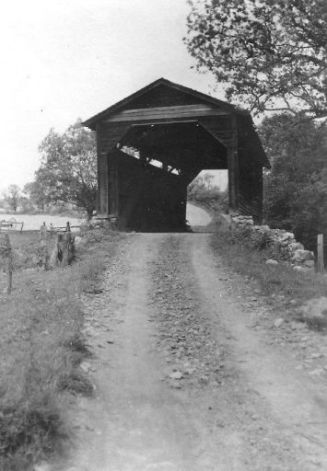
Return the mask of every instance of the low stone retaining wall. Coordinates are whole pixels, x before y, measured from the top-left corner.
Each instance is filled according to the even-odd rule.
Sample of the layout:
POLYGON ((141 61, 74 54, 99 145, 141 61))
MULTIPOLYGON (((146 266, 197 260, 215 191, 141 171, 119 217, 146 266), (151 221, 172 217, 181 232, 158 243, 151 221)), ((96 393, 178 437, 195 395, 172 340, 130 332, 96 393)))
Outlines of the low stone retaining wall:
POLYGON ((293 233, 279 229, 272 229, 267 225, 255 225, 252 216, 232 215, 230 218, 230 226, 233 237, 248 246, 258 249, 266 249, 270 254, 271 258, 267 259, 266 264, 277 264, 281 261, 289 263, 295 270, 305 272, 314 271, 315 267, 315 258, 313 252, 305 249, 301 243, 297 242, 293 233))

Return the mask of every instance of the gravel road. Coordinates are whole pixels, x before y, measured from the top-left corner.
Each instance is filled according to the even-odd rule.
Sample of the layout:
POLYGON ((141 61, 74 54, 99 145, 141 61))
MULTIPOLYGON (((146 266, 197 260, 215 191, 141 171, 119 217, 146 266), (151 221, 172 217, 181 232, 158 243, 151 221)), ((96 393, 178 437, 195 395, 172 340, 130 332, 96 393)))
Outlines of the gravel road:
POLYGON ((80 398, 67 414, 76 438, 68 462, 53 469, 72 471, 305 471, 327 470, 327 391, 325 378, 311 378, 296 367, 295 359, 276 344, 267 342, 267 330, 253 329, 253 311, 244 308, 228 271, 211 251, 209 234, 129 234, 121 244, 119 252, 109 265, 104 277, 102 293, 84 298, 86 314, 85 334, 94 352, 94 357, 81 365, 96 386, 95 398, 80 398))

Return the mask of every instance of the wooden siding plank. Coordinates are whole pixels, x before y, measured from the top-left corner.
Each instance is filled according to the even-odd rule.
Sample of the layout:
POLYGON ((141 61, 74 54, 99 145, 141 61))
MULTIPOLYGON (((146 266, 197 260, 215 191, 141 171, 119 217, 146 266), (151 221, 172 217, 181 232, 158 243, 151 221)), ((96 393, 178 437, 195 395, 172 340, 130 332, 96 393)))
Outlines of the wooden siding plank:
POLYGON ((174 106, 160 107, 144 108, 123 110, 107 118, 106 122, 125 122, 157 119, 187 118, 191 118, 205 116, 224 116, 229 114, 226 111, 213 106, 200 104, 202 105, 190 105, 174 106))
POLYGON ((109 188, 108 186, 109 194, 109 213, 118 217, 119 203, 119 191, 118 184, 119 186, 118 177, 118 154, 117 156, 118 151, 115 150, 108 154, 108 172, 109 188))
POLYGON ((231 124, 231 117, 227 116, 218 118, 216 117, 210 117, 206 116, 199 119, 199 124, 201 125, 211 134, 227 148, 231 146, 233 141, 233 132, 231 124))
POLYGON ((97 152, 98 184, 97 205, 97 209, 98 215, 104 215, 108 214, 108 162, 106 156, 106 152, 103 146, 102 138, 100 130, 98 124, 97 126, 96 138, 97 152))
MULTIPOLYGON (((129 125, 123 124, 116 124, 108 126, 104 126, 103 123, 99 123, 96 130, 97 136, 97 147, 98 169, 98 199, 97 210, 99 215, 107 215, 111 213, 110 204, 110 199, 116 207, 116 211, 118 203, 116 195, 117 193, 117 189, 110 188, 109 175, 109 161, 115 149, 115 146, 119 140, 129 127, 129 125)), ((110 172, 117 172, 113 168, 110 172)), ((112 179, 111 183, 115 181, 112 179)))

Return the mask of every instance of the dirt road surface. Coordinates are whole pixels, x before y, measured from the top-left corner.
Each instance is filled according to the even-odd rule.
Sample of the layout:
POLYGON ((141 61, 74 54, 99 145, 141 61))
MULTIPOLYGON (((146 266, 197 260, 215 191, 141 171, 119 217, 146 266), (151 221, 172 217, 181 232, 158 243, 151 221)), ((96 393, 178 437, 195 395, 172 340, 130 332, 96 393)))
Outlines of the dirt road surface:
POLYGON ((94 353, 93 357, 81 365, 96 387, 94 398, 81 398, 68 414, 75 436, 69 459, 55 468, 66 471, 296 471, 327 470, 327 391, 325 377, 314 378, 297 368, 296 360, 285 348, 268 341, 270 333, 263 329, 253 329, 253 311, 244 308, 228 271, 211 251, 209 234, 129 234, 122 243, 119 252, 109 265, 104 277, 102 293, 84 299, 86 313, 85 334, 94 353))

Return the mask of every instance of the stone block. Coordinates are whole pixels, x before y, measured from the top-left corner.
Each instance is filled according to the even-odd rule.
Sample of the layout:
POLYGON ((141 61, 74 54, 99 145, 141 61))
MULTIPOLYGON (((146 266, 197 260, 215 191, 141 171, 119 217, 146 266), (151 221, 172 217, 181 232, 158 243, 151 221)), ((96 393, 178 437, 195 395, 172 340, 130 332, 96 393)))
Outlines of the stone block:
POLYGON ((306 260, 304 263, 305 268, 306 267, 313 268, 315 267, 315 261, 313 260, 306 260))
POLYGON ((314 260, 314 255, 312 251, 299 249, 295 251, 292 258, 292 261, 297 263, 300 262, 300 263, 304 262, 308 260, 314 260))
POLYGON ((304 250, 304 247, 302 243, 298 242, 294 242, 292 243, 291 243, 289 247, 290 247, 290 248, 294 253, 297 250, 304 250))
POLYGON ((265 263, 268 265, 278 265, 279 263, 277 260, 273 259, 268 259, 265 263))
POLYGON ((296 266, 293 266, 294 271, 301 273, 314 273, 314 270, 311 268, 303 266, 298 265, 294 265, 296 266))

